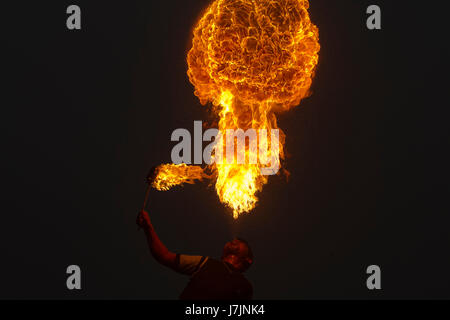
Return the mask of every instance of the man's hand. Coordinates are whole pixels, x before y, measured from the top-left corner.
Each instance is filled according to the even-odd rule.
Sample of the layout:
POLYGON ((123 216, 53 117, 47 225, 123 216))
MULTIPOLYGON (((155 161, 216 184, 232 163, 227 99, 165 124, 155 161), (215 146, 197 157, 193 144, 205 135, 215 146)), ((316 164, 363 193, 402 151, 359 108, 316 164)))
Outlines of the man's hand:
POLYGON ((148 214, 145 210, 141 210, 138 215, 136 221, 137 225, 145 230, 147 230, 151 228, 151 222, 148 214))

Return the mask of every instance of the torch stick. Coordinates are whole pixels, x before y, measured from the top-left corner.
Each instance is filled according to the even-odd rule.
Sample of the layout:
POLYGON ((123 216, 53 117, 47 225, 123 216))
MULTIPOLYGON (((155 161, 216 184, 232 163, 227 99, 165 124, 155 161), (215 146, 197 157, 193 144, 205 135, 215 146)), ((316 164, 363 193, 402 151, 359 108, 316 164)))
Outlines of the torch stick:
POLYGON ((153 166, 155 167, 152 167, 147 175, 145 180, 147 184, 147 188, 146 191, 143 205, 142 210, 145 210, 146 207, 148 202, 150 191, 152 187, 152 184, 156 176, 157 167, 153 166))
MULTIPOLYGON (((150 191, 152 187, 152 184, 156 176, 156 168, 158 167, 152 167, 146 177, 145 181, 147 184, 147 186, 144 200, 142 208, 142 212, 146 207, 148 202, 150 191)), ((140 227, 138 227, 138 230, 140 230, 140 227)))
POLYGON ((149 183, 147 186, 147 187, 146 191, 143 205, 142 210, 145 210, 148 201, 151 188, 151 184, 149 183))

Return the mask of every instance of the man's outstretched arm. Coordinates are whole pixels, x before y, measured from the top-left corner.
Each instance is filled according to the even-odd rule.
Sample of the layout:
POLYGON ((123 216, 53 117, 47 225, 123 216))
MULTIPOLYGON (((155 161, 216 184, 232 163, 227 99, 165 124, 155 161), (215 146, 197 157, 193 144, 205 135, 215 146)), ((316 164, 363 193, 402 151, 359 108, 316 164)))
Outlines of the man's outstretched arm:
POLYGON ((142 228, 143 228, 146 236, 148 245, 152 255, 158 262, 170 268, 175 269, 176 267, 176 254, 169 251, 159 238, 154 229, 148 214, 145 210, 139 212, 137 219, 137 224, 142 228))

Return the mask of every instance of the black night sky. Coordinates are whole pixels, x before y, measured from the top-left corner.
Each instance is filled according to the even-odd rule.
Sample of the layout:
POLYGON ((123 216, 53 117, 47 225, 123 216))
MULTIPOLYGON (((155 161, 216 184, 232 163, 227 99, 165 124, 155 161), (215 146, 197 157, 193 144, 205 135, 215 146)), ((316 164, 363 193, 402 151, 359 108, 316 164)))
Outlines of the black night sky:
MULTIPOLYGON (((445 67, 449 58, 447 18, 441 1, 416 2, 404 1, 310 0, 310 18, 319 27, 321 48, 319 66, 312 86, 313 94, 290 112, 278 116, 278 124, 287 136, 289 181, 280 176, 272 177, 261 193, 257 209, 235 222, 220 202, 213 188, 204 183, 176 188, 168 192, 151 192, 148 210, 158 234, 172 252, 220 257, 223 244, 236 234, 246 239, 254 249, 255 263, 246 275, 253 284, 256 299, 351 299, 450 298, 450 223, 448 162, 449 135, 448 82, 445 67), (366 7, 376 3, 382 8, 382 30, 371 31, 366 28, 366 7), (366 287, 366 266, 378 264, 382 271, 382 291, 369 291, 366 287)), ((135 219, 145 193, 144 177, 151 166, 170 162, 171 134, 175 128, 193 129, 193 120, 210 120, 208 106, 201 106, 186 75, 186 59, 192 27, 209 0, 135 1, 28 1, 19 1, 4 8, 3 66, 2 117, 2 197, 0 231, 0 298, 55 299, 176 299, 189 279, 159 265, 150 256, 142 232, 138 232, 135 219), (66 27, 66 7, 72 3, 82 7, 82 30, 70 32, 66 27), (82 291, 66 290, 66 268, 73 263, 82 268, 82 291)))

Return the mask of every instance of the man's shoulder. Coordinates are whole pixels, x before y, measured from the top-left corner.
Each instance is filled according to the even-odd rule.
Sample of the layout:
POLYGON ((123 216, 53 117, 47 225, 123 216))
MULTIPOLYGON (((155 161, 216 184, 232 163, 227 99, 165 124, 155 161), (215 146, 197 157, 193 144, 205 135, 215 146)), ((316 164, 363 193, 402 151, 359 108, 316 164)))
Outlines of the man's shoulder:
POLYGON ((204 266, 206 262, 210 260, 209 256, 192 255, 180 254, 176 254, 175 263, 175 271, 179 272, 180 273, 188 275, 192 275, 194 274, 204 266))

